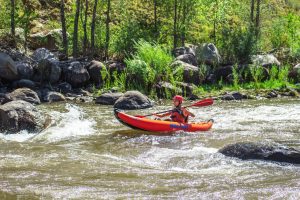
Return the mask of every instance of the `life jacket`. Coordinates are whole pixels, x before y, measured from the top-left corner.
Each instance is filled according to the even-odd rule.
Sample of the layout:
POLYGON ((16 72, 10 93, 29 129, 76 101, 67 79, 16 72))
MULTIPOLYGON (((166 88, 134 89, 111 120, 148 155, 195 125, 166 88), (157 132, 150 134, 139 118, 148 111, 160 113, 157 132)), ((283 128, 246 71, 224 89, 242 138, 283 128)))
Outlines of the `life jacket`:
POLYGON ((171 116, 170 117, 172 121, 180 123, 186 123, 188 121, 188 117, 186 117, 183 115, 183 111, 179 108, 178 107, 174 108, 171 112, 171 116))

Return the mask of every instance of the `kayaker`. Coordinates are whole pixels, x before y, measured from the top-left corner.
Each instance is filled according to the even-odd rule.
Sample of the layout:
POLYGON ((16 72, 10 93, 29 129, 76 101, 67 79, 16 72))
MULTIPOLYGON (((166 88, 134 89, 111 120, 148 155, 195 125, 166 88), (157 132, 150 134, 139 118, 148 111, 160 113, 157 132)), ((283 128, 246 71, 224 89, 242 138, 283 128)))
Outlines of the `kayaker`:
POLYGON ((155 116, 159 117, 160 118, 168 116, 170 116, 170 119, 168 120, 181 123, 186 123, 188 122, 188 118, 189 116, 194 117, 196 116, 185 108, 181 107, 182 104, 184 99, 182 96, 178 95, 177 95, 173 97, 173 99, 174 109, 170 112, 168 112, 164 114, 156 114, 155 116))

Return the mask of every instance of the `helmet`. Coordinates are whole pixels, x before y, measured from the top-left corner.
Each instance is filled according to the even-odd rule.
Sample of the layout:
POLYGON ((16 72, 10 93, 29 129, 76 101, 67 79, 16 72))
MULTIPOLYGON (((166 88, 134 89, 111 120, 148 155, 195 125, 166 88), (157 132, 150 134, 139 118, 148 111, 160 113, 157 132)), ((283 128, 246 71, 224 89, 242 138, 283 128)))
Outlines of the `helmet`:
POLYGON ((177 95, 173 97, 173 101, 177 100, 177 102, 178 100, 180 104, 183 102, 184 98, 182 96, 178 95, 177 95))

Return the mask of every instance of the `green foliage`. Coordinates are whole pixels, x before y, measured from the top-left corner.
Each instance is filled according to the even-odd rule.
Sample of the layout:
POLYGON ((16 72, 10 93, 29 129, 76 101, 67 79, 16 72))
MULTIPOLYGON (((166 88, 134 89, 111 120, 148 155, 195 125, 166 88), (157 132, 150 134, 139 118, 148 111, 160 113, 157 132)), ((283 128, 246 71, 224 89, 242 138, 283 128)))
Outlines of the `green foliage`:
POLYGON ((227 62, 246 63, 250 61, 250 56, 254 54, 255 52, 256 47, 256 43, 254 33, 251 28, 246 28, 244 29, 240 28, 224 27, 222 31, 223 35, 223 39, 220 45, 221 49, 219 50, 223 53, 224 57, 224 58, 227 62))
POLYGON ((237 90, 239 87, 239 75, 237 67, 238 69, 238 65, 236 65, 238 64, 234 65, 233 70, 233 87, 237 90))
POLYGON ((259 85, 263 78, 264 74, 263 75, 264 71, 264 68, 260 66, 256 66, 252 65, 251 67, 250 65, 250 72, 252 77, 254 81, 254 85, 257 90, 259 87, 259 85))

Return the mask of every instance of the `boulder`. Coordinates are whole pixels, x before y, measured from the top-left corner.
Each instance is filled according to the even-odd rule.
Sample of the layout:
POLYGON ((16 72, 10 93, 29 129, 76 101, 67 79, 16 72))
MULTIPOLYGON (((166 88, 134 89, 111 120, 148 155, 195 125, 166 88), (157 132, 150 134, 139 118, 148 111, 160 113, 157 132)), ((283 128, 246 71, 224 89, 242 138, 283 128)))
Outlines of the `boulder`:
POLYGON ((61 69, 57 61, 53 59, 43 59, 39 60, 36 72, 33 79, 38 82, 56 83, 57 82, 60 80, 62 70, 61 69))
POLYGON ((123 96, 123 93, 119 93, 120 92, 116 93, 106 93, 102 94, 98 97, 96 99, 95 103, 97 104, 110 105, 114 105, 117 100, 122 96, 123 96))
POLYGON ((34 73, 34 69, 32 65, 29 63, 21 61, 16 64, 16 66, 18 73, 20 79, 31 79, 34 73))
POLYGON ((58 58, 52 53, 47 49, 45 48, 40 48, 36 50, 35 51, 32 56, 32 59, 36 61, 37 62, 38 62, 45 59, 46 60, 51 60, 58 61, 58 58))
POLYGON ((234 67, 230 65, 231 66, 223 66, 215 69, 213 73, 215 75, 216 81, 220 81, 221 80, 225 82, 225 83, 229 83, 229 76, 233 73, 234 67))
POLYGON ((251 61, 254 65, 258 66, 267 67, 272 67, 273 65, 278 66, 280 66, 280 62, 277 59, 273 54, 268 54, 264 55, 255 55, 251 57, 251 61))
POLYGON ((64 94, 72 91, 72 87, 71 84, 70 84, 66 82, 62 82, 64 83, 60 83, 57 87, 57 91, 60 92, 64 93, 64 94))
POLYGON ((191 54, 183 54, 185 55, 181 55, 175 58, 177 59, 174 60, 177 60, 190 64, 194 66, 197 66, 198 65, 195 55, 191 54))
POLYGON ((173 73, 175 74, 179 73, 183 68, 183 82, 190 83, 192 83, 196 85, 200 84, 201 81, 200 80, 199 68, 197 67, 181 61, 176 61, 171 64, 172 69, 173 68, 174 68, 173 73))
POLYGON ((195 56, 195 51, 193 46, 191 47, 180 47, 176 48, 173 52, 174 56, 177 57, 181 55, 190 54, 195 56))
POLYGON ((18 78, 18 70, 15 63, 10 56, 4 53, 0 53, 0 78, 10 81, 17 80, 18 78))
POLYGON ((8 102, 12 101, 9 95, 8 94, 0 93, 0 105, 4 104, 8 102))
POLYGON ((59 47, 59 41, 63 40, 62 39, 62 33, 61 29, 55 29, 48 32, 40 32, 33 34, 29 35, 28 39, 29 41, 28 43, 30 48, 32 49, 36 49, 44 47, 45 48, 52 50, 57 50, 59 47))
POLYGON ((72 62, 69 67, 68 67, 64 73, 66 81, 72 85, 72 87, 79 87, 84 85, 90 78, 89 74, 85 67, 79 62, 75 61, 77 62, 72 62))
POLYGON ((181 89, 177 87, 172 85, 171 83, 167 82, 165 82, 161 81, 155 85, 156 93, 158 98, 163 99, 171 98, 177 94, 181 94, 182 92, 182 90, 181 89))
POLYGON ((39 98, 36 92, 35 92, 28 88, 19 88, 10 93, 9 96, 13 101, 20 100, 26 101, 30 103, 36 104, 40 104, 41 103, 39 98))
POLYGON ((284 162, 296 164, 300 164, 300 151, 292 148, 289 148, 277 145, 273 145, 247 142, 249 143, 239 143, 228 145, 219 150, 219 152, 225 155, 225 156, 234 157, 245 160, 252 159, 264 160, 271 161, 280 162, 284 162))
POLYGON ((242 94, 239 92, 231 92, 233 93, 228 93, 221 97, 222 100, 226 100, 228 101, 233 100, 237 100, 248 99, 247 95, 242 94))
POLYGON ((12 86, 14 87, 12 88, 27 88, 34 89, 36 88, 36 84, 32 81, 27 79, 23 79, 13 82, 12 86))
POLYGON ((117 74, 118 74, 122 73, 125 69, 126 67, 124 63, 113 61, 109 62, 108 63, 107 68, 111 75, 115 72, 117 72, 117 74))
POLYGON ((116 101, 114 105, 114 108, 123 109, 131 109, 129 110, 136 109, 141 109, 148 108, 153 106, 153 104, 149 98, 138 91, 128 91, 116 101))
POLYGON ((195 54, 198 64, 202 63, 208 65, 212 66, 216 66, 220 64, 221 60, 221 56, 219 54, 217 49, 214 44, 210 43, 205 43, 200 46, 196 48, 196 54, 195 54))
POLYGON ((293 79, 296 83, 299 83, 300 81, 300 63, 295 66, 293 68, 289 73, 289 78, 293 79))
POLYGON ((101 70, 105 68, 105 65, 101 62, 94 60, 92 61, 91 61, 87 67, 86 67, 90 76, 90 80, 94 83, 98 85, 102 84, 103 80, 102 79, 101 70))
POLYGON ((65 101, 66 99, 63 94, 62 94, 58 92, 55 92, 51 91, 47 93, 44 97, 43 101, 48 102, 52 103, 51 102, 65 101))
POLYGON ((12 101, 0 106, 0 130, 1 132, 12 133, 16 133, 22 130, 27 130, 31 132, 38 132, 42 130, 49 124, 49 120, 44 117, 42 113, 37 110, 33 105, 27 102, 20 100, 16 101, 12 101))

